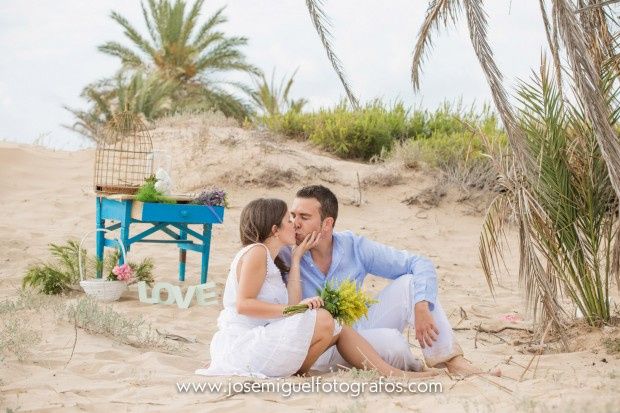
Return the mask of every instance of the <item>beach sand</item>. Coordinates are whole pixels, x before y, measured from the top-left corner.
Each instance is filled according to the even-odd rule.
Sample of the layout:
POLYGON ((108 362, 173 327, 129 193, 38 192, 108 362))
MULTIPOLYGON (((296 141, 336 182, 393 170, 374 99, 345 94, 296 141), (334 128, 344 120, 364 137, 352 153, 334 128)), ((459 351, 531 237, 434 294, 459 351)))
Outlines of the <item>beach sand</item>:
MULTIPOLYGON (((241 208, 251 199, 264 196, 280 197, 290 203, 297 189, 307 183, 322 183, 333 189, 342 204, 336 230, 353 230, 380 242, 425 255, 436 264, 439 281, 439 296, 468 359, 483 369, 502 368, 505 378, 472 377, 462 380, 440 377, 444 392, 437 394, 364 393, 358 396, 324 393, 283 395, 279 393, 218 394, 177 392, 176 383, 229 382, 226 378, 206 378, 192 374, 209 359, 209 342, 215 331, 221 301, 215 306, 192 306, 186 310, 167 305, 141 304, 134 284, 110 307, 132 319, 141 317, 155 328, 193 340, 173 351, 156 348, 139 348, 101 334, 92 334, 49 311, 26 310, 3 316, 5 334, 7 322, 13 316, 41 337, 21 362, 9 351, 0 361, 0 407, 17 411, 206 411, 210 412, 251 411, 293 412, 312 411, 431 411, 435 412, 470 411, 620 411, 620 354, 609 354, 603 340, 620 336, 619 327, 590 328, 579 323, 566 332, 569 349, 561 353, 558 337, 548 337, 544 354, 536 356, 537 344, 525 330, 533 326, 517 284, 518 255, 514 254, 506 259, 511 275, 503 274, 493 297, 489 291, 478 259, 478 241, 483 218, 475 198, 466 199, 461 191, 451 190, 439 206, 431 208, 402 202, 433 184, 433 177, 418 171, 406 171, 395 166, 364 164, 336 159, 305 143, 279 139, 267 133, 208 123, 205 119, 186 117, 160 122, 153 134, 154 148, 165 150, 172 156, 172 177, 178 193, 191 193, 212 185, 227 189, 230 205, 222 225, 214 225, 209 274, 221 295, 231 259, 239 248, 238 225, 241 208), (500 320, 506 313, 520 316, 523 321, 511 323, 500 320), (517 327, 494 333, 476 332, 476 326, 495 331, 505 327, 517 327), (363 184, 359 202, 358 175, 363 184)), ((51 258, 46 245, 80 237, 95 227, 95 197, 91 190, 94 150, 74 152, 53 151, 40 147, 1 143, 0 152, 0 300, 16 297, 27 265, 51 258)), ((183 286, 199 284, 199 260, 196 254, 189 252, 186 283, 177 281, 178 250, 170 245, 140 244, 133 247, 128 257, 135 262, 147 256, 154 259, 156 280, 183 286)), ((321 375, 322 380, 352 381, 356 374, 344 371, 321 375)), ((364 287, 377 292, 390 281, 369 275, 364 287)), ((62 304, 73 302, 84 295, 76 292, 58 301, 62 304)), ((517 233, 509 231, 508 242, 516 252, 517 233)), ((421 352, 411 333, 412 352, 421 352)), ((308 382, 309 378, 290 378, 287 382, 308 382)), ((94 238, 86 243, 91 254, 94 249, 94 238)))

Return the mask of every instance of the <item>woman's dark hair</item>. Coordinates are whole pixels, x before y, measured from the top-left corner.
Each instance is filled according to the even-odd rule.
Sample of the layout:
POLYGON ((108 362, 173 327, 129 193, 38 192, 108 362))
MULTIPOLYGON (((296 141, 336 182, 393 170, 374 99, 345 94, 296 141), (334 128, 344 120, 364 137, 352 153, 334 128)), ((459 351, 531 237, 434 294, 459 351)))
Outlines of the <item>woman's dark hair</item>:
MULTIPOLYGON (((279 228, 288 210, 287 205, 283 200, 272 198, 260 198, 252 201, 243 208, 240 218, 240 236, 241 244, 245 246, 257 243, 262 243, 272 235, 272 228, 274 225, 279 228)), ((279 257, 275 257, 274 262, 282 274, 289 272, 289 269, 279 257)))

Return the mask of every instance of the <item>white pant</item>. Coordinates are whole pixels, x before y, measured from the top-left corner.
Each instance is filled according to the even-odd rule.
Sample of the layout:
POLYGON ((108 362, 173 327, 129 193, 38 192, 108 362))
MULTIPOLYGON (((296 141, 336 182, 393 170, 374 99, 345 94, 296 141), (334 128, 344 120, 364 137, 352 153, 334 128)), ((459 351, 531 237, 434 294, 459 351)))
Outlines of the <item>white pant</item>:
MULTIPOLYGON (((420 371, 423 367, 423 363, 412 354, 407 340, 402 333, 408 324, 415 325, 413 292, 410 287, 412 274, 406 274, 396 279, 381 291, 376 298, 379 302, 371 306, 367 318, 362 318, 352 327, 367 340, 387 363, 402 370, 413 371, 420 371)), ((449 321, 438 300, 431 312, 439 332, 438 338, 432 345, 421 350, 428 366, 435 366, 463 353, 455 338, 449 321)), ((338 352, 336 346, 332 346, 320 356, 311 369, 322 372, 338 369, 338 365, 351 367, 338 352)))

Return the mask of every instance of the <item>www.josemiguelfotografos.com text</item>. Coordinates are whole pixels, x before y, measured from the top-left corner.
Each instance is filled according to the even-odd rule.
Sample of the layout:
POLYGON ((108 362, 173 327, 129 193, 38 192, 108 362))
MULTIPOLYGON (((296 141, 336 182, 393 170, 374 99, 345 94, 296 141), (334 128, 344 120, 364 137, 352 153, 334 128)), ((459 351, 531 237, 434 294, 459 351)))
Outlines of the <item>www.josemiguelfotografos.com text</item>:
POLYGON ((241 381, 234 381, 230 377, 227 382, 198 382, 176 383, 178 393, 224 393, 227 397, 236 394, 259 393, 279 393, 282 397, 287 398, 295 394, 326 393, 333 393, 346 394, 354 398, 364 393, 387 393, 391 394, 408 393, 443 393, 443 385, 438 382, 408 382, 384 379, 383 377, 371 382, 355 382, 339 381, 335 379, 326 379, 316 376, 309 381, 297 382, 279 378, 274 381, 255 381, 251 380, 241 381))

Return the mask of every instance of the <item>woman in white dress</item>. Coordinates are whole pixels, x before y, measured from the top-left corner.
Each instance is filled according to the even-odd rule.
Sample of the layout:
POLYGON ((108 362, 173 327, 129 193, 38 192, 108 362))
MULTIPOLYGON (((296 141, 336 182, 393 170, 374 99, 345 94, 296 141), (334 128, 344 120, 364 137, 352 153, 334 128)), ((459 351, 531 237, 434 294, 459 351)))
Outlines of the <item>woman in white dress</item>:
POLYGON ((282 200, 261 198, 250 202, 242 211, 240 221, 240 236, 243 247, 232 261, 223 296, 224 307, 218 318, 218 330, 213 337, 210 347, 211 362, 209 368, 196 370, 197 375, 237 375, 263 378, 272 377, 284 377, 307 372, 321 354, 334 345, 346 361, 356 368, 375 368, 383 376, 404 376, 408 378, 420 378, 439 374, 434 370, 419 372, 405 372, 387 364, 364 338, 349 326, 342 326, 322 307, 323 303, 320 297, 313 297, 301 300, 301 288, 299 262, 304 253, 319 241, 321 235, 311 234, 294 250, 290 269, 286 268, 277 256, 282 247, 295 244, 295 232, 286 203, 282 200), (300 303, 307 303, 311 309, 303 313, 285 317, 283 313, 284 307, 300 303), (287 284, 283 282, 282 272, 288 272, 287 284))

